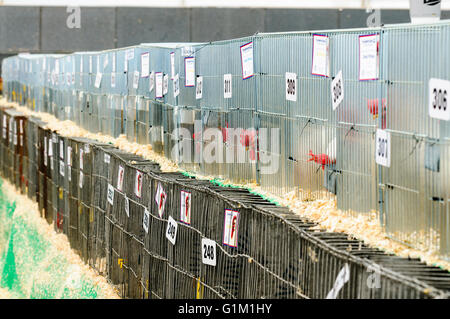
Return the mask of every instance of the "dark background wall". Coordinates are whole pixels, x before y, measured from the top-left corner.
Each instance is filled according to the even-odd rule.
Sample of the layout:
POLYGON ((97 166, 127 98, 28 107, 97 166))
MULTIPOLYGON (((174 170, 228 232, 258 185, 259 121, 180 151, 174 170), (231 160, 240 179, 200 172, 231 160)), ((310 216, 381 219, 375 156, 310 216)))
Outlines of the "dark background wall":
MULTIPOLYGON (((0 58, 19 52, 57 52, 61 53, 86 50, 100 50, 133 45, 145 42, 203 42, 228 39, 246 36, 259 32, 294 31, 366 27, 366 22, 369 15, 365 10, 309 9, 259 9, 239 8, 235 9, 221 8, 81 8, 81 29, 69 29, 66 25, 68 14, 65 7, 2 7, 0 9, 0 58)), ((381 24, 397 23, 406 23, 410 21, 408 10, 382 10, 381 15, 381 24)), ((450 11, 443 11, 441 19, 450 18, 450 11)))

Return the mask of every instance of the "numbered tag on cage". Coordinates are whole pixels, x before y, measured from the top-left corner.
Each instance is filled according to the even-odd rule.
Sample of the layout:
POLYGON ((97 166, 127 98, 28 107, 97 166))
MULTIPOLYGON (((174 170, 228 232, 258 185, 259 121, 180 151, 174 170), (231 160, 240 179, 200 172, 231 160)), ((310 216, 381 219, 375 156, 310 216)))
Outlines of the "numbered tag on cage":
POLYGON ((167 197, 167 195, 162 186, 161 183, 158 183, 157 191, 155 196, 155 200, 157 204, 159 217, 162 218, 162 217, 164 210, 167 197))
POLYGON ((335 109, 340 105, 343 100, 344 96, 343 79, 342 75, 342 71, 339 71, 339 72, 333 80, 331 84, 331 93, 333 110, 337 110, 335 109))
POLYGON ((104 155, 104 163, 109 164, 110 164, 110 155, 106 153, 104 155))
POLYGON ((223 244, 232 247, 237 247, 238 237, 239 216, 239 212, 227 209, 225 211, 224 227, 223 234, 223 244))
POLYGON ((179 95, 180 91, 179 82, 179 74, 176 74, 173 79, 173 90, 174 98, 175 98, 179 95))
POLYGON ((65 175, 65 165, 64 160, 60 160, 60 166, 59 164, 60 171, 59 169, 60 175, 64 177, 65 175))
POLYGON ((196 99, 202 99, 203 85, 203 78, 202 76, 198 76, 196 82, 196 99))
POLYGON ((429 82, 429 115, 430 117, 447 121, 450 120, 450 113, 448 103, 448 94, 450 91, 450 81, 443 80, 434 78, 431 78, 429 82))
POLYGON ((224 97, 225 99, 232 98, 232 75, 230 74, 224 74, 224 83, 223 81, 224 97))
POLYGON ((136 171, 135 184, 135 195, 139 198, 143 197, 142 196, 142 188, 143 180, 144 176, 142 172, 138 171, 136 171))
POLYGON ((216 266, 217 262, 216 251, 216 245, 215 241, 212 240, 207 238, 202 238, 201 244, 202 250, 202 262, 205 264, 212 266, 216 266))
POLYGON ((297 87, 296 82, 297 74, 293 73, 286 72, 285 77, 285 86, 286 96, 286 100, 291 101, 297 101, 297 87))
POLYGON ((166 238, 174 245, 175 245, 177 232, 177 227, 178 225, 176 221, 170 216, 169 216, 167 225, 166 234, 166 238))
POLYGON ((148 233, 149 227, 150 214, 147 208, 145 208, 143 218, 143 227, 146 233, 148 233))
POLYGON ((114 187, 110 184, 108 184, 107 195, 107 201, 112 205, 113 205, 114 195, 114 187))
POLYGON ((181 191, 181 203, 180 221, 184 223, 190 225, 191 221, 191 192, 181 191))
POLYGON ((391 153, 391 142, 390 133, 384 130, 382 130, 378 129, 376 133, 376 163, 378 164, 386 167, 390 167, 391 153))

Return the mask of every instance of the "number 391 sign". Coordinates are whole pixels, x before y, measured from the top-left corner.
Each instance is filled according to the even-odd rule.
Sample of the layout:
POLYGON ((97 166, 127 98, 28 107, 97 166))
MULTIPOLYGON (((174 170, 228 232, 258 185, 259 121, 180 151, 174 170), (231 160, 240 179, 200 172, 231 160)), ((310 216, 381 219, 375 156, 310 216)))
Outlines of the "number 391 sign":
POLYGON ((376 163, 383 166, 388 167, 390 167, 391 151, 391 144, 390 133, 384 130, 378 129, 376 133, 376 163))
POLYGON ((429 115, 430 117, 447 121, 450 120, 450 112, 448 106, 448 94, 450 91, 450 81, 443 80, 439 79, 431 78, 429 82, 429 115))

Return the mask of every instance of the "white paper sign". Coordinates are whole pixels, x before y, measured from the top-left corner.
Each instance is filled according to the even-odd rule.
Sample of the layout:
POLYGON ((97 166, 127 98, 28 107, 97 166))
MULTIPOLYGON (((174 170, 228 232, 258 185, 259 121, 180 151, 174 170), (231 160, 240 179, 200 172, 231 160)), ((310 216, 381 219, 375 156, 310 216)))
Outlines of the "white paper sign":
POLYGON ((181 205, 180 218, 181 222, 182 222, 189 225, 191 224, 191 192, 181 191, 181 199, 180 207, 181 205))
POLYGON ((286 96, 286 100, 293 101, 297 101, 297 89, 296 80, 297 76, 296 73, 290 73, 286 72, 285 76, 286 96))
POLYGON ((429 116, 433 118, 448 121, 450 120, 450 112, 448 102, 448 94, 450 91, 450 81, 443 80, 434 78, 431 78, 429 82, 429 116))
POLYGON ((373 35, 365 35, 359 37, 359 81, 368 80, 374 80, 378 79, 379 75, 379 37, 378 33, 373 35))
POLYGON ((174 98, 175 98, 179 95, 180 91, 179 84, 179 74, 176 74, 173 80, 173 90, 174 98))
POLYGON ((93 85, 97 88, 100 88, 102 77, 102 73, 98 72, 96 75, 95 84, 93 85))
POLYGON ((223 234, 223 244, 232 247, 237 247, 238 234, 239 218, 239 212, 227 209, 226 211, 225 209, 224 229, 223 234))
POLYGON ((185 87, 194 87, 195 83, 195 58, 193 57, 188 57, 186 58, 185 59, 185 87))
POLYGON ((254 74, 254 69, 253 48, 253 42, 250 42, 240 47, 241 60, 242 70, 242 76, 244 80, 249 78, 253 76, 254 74))
POLYGON ((163 95, 167 94, 168 92, 168 83, 169 79, 167 73, 165 76, 164 74, 163 81, 163 95))
POLYGON ((202 98, 203 86, 203 78, 202 76, 198 76, 196 82, 196 99, 200 99, 202 98))
POLYGON ((313 54, 312 69, 311 73, 314 75, 329 77, 330 72, 329 69, 330 65, 329 60, 329 37, 324 35, 313 35, 313 54))
POLYGON ((336 299, 339 292, 341 290, 345 283, 349 281, 350 275, 350 270, 348 264, 346 263, 339 273, 336 279, 335 283, 333 287, 328 294, 326 298, 327 299, 336 299))
POLYGON ((64 163, 65 164, 63 160, 60 160, 60 164, 59 166, 60 170, 59 171, 61 176, 64 176, 65 174, 65 167, 64 163))
POLYGON ((171 78, 172 80, 175 75, 175 54, 176 53, 172 52, 170 54, 171 71, 171 78))
POLYGON ((125 196, 125 200, 124 207, 125 205, 125 210, 127 217, 131 216, 129 214, 129 200, 127 196, 125 196))
POLYGON ((133 87, 134 89, 138 89, 139 81, 139 71, 135 70, 137 71, 134 71, 133 78, 133 87))
POLYGON ((138 171, 136 171, 135 184, 135 195, 140 198, 142 197, 142 188, 143 180, 144 176, 142 172, 138 171))
POLYGON ((115 82, 116 78, 116 74, 115 73, 111 73, 111 87, 114 88, 116 87, 116 80, 115 82))
POLYGON ((154 82, 155 76, 154 72, 151 72, 149 76, 149 92, 152 92, 154 88, 154 82))
POLYGON ((149 68, 149 64, 150 60, 149 61, 150 55, 149 51, 145 53, 141 54, 141 77, 144 78, 149 76, 149 72, 150 72, 149 68))
POLYGON ((160 182, 159 184, 158 182, 157 191, 155 195, 155 202, 156 200, 159 216, 161 219, 164 211, 165 205, 167 199, 167 195, 164 190, 160 182))
POLYGON ((216 245, 215 241, 206 238, 202 238, 201 244, 202 250, 202 262, 207 265, 216 266, 217 262, 216 251, 216 245))
POLYGON ((155 73, 155 78, 156 90, 155 92, 156 98, 162 98, 163 96, 163 73, 159 72, 155 73))
POLYGON ((390 167, 391 151, 391 144, 390 133, 384 130, 378 129, 377 128, 376 137, 376 163, 378 164, 386 167, 390 167))
POLYGON ((339 72, 333 80, 331 84, 331 93, 333 110, 337 110, 335 109, 340 105, 343 100, 344 96, 344 91, 343 82, 342 71, 339 71, 339 72))
POLYGON ((233 97, 232 96, 232 75, 230 74, 224 74, 224 97, 225 99, 233 97))
POLYGON ((112 205, 113 205, 114 195, 114 187, 110 184, 108 184, 107 195, 107 201, 112 205))
POLYGON ((146 233, 148 233, 149 227, 150 214, 147 208, 145 208, 143 216, 143 227, 146 233))
POLYGON ((124 167, 120 165, 119 164, 118 171, 117 188, 120 192, 121 191, 123 190, 122 186, 123 188, 124 172, 124 167))
POLYGON ((178 225, 176 221, 170 216, 169 215, 166 231, 166 238, 174 245, 175 245, 177 232, 177 227, 178 225))

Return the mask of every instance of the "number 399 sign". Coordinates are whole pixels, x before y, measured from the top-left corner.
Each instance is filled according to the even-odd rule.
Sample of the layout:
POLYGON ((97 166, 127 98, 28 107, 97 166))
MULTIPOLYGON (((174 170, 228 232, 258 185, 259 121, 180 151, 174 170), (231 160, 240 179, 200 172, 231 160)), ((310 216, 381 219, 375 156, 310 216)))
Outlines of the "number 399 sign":
POLYGON ((448 107, 448 94, 450 91, 450 81, 443 80, 432 78, 429 82, 429 115, 430 117, 447 121, 450 120, 450 111, 448 107))
POLYGON ((390 167, 391 151, 391 144, 390 133, 384 130, 378 129, 376 133, 376 163, 383 166, 388 167, 390 167))

